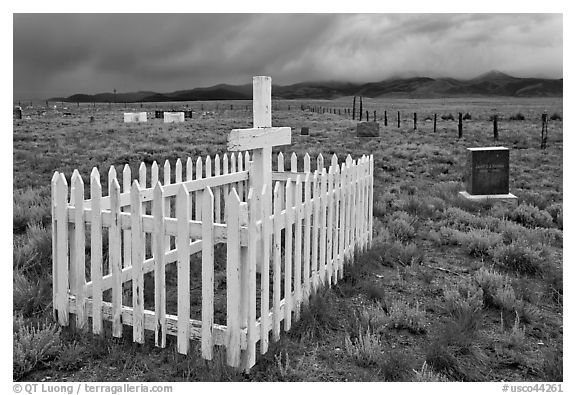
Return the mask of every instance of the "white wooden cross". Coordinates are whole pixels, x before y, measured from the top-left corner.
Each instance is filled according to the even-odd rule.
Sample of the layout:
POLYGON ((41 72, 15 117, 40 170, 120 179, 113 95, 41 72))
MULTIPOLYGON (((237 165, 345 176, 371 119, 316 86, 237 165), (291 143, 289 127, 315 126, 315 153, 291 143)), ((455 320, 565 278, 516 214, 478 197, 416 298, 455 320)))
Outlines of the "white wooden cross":
POLYGON ((267 185, 263 204, 271 208, 272 200, 272 147, 282 145, 291 144, 291 127, 271 127, 271 110, 272 106, 271 99, 271 77, 265 76, 253 76, 253 119, 254 127, 249 129, 232 129, 228 139, 228 151, 237 151, 253 150, 252 161, 251 186, 255 193, 261 193, 263 185, 267 185))

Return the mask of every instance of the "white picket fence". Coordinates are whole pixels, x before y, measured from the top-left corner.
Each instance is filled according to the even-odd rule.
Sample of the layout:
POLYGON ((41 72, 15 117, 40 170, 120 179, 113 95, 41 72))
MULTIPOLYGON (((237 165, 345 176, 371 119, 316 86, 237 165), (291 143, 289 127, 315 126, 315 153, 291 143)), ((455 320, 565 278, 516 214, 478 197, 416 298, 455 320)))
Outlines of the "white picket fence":
POLYGON ((267 353, 271 330, 273 342, 279 340, 282 321, 285 331, 290 330, 293 321, 299 320, 302 307, 319 287, 335 284, 343 275, 345 261, 353 261, 354 249, 364 250, 370 245, 372 237, 373 157, 364 156, 356 161, 349 156, 341 165, 334 154, 327 170, 322 155, 318 156, 313 173, 308 154, 303 159, 299 172, 297 155, 290 156, 290 170, 284 170, 284 156, 279 153, 277 171, 272 174, 274 185, 272 206, 263 203, 267 184, 261 192, 250 188, 251 163, 249 153, 240 154, 193 161, 189 157, 184 168, 180 159, 176 162, 173 174, 169 161, 164 163, 162 184, 159 166, 154 162, 149 170, 143 162, 139 167, 138 180, 133 179, 129 165, 124 166, 121 189, 114 166, 108 171, 108 195, 103 197, 99 171, 94 167, 90 176, 89 200, 85 198, 85 187, 78 170, 72 175, 70 191, 64 174, 56 172, 52 178, 53 292, 54 316, 63 327, 69 325, 69 315, 73 313, 76 329, 89 330, 89 316, 93 334, 103 334, 103 321, 111 321, 112 336, 123 337, 123 326, 131 326, 133 342, 144 343, 146 331, 155 332, 155 346, 166 347, 166 335, 175 335, 178 353, 188 354, 191 339, 200 339, 202 358, 212 360, 214 345, 225 346, 228 365, 248 370, 256 363, 256 344, 260 340, 260 354, 267 353), (226 324, 215 324, 215 245, 226 244, 226 324), (201 317, 191 317, 190 257, 197 253, 201 254, 201 317), (167 313, 166 264, 177 263, 177 314, 167 313), (145 276, 148 272, 153 278, 153 299, 145 308, 145 276))

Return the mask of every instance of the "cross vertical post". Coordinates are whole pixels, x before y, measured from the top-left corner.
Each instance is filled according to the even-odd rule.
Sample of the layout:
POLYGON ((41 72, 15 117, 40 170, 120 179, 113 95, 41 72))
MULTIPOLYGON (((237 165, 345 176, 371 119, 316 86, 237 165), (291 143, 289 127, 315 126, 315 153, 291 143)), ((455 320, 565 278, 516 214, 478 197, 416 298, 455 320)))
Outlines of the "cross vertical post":
MULTIPOLYGON (((272 147, 291 143, 291 127, 271 127, 271 114, 272 105, 271 98, 271 77, 265 76, 254 76, 253 81, 253 117, 254 127, 250 129, 232 129, 228 139, 228 151, 239 151, 252 150, 252 161, 250 169, 249 186, 256 193, 261 193, 264 185, 268 185, 261 206, 260 212, 251 217, 256 221, 261 220, 266 207, 271 208, 272 202, 272 147)), ((261 254, 258 254, 257 268, 261 269, 261 254)), ((259 243, 259 250, 262 244, 259 243)))

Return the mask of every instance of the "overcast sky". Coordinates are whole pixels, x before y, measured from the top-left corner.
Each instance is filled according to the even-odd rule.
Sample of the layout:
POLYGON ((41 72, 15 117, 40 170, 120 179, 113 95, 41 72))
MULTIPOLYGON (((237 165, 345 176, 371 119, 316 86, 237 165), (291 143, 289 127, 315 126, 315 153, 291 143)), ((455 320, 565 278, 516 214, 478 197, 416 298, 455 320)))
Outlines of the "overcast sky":
POLYGON ((561 78, 563 68, 563 22, 560 14, 224 14, 14 14, 13 35, 14 99, 41 99, 78 93, 125 92, 143 90, 163 92, 213 85, 218 83, 247 84, 253 75, 270 75, 276 85, 315 80, 377 81, 396 76, 418 76, 468 78, 495 69, 517 76, 561 78))

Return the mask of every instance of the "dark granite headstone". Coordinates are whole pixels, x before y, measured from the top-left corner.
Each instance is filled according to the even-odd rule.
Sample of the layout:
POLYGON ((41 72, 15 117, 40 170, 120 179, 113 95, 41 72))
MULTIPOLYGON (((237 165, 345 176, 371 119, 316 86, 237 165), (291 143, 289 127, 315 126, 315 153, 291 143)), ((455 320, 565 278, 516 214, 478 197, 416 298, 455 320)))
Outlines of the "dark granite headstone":
POLYGON ((301 135, 309 135, 309 128, 307 127, 302 127, 301 130, 301 135))
POLYGON ((16 108, 14 111, 16 118, 17 119, 22 119, 22 112, 21 108, 16 108))
POLYGON ((375 122, 361 122, 357 124, 357 137, 379 137, 379 123, 375 122))
POLYGON ((504 147, 484 147, 482 148, 468 148, 465 178, 466 192, 471 195, 501 195, 509 193, 509 149, 504 147))

